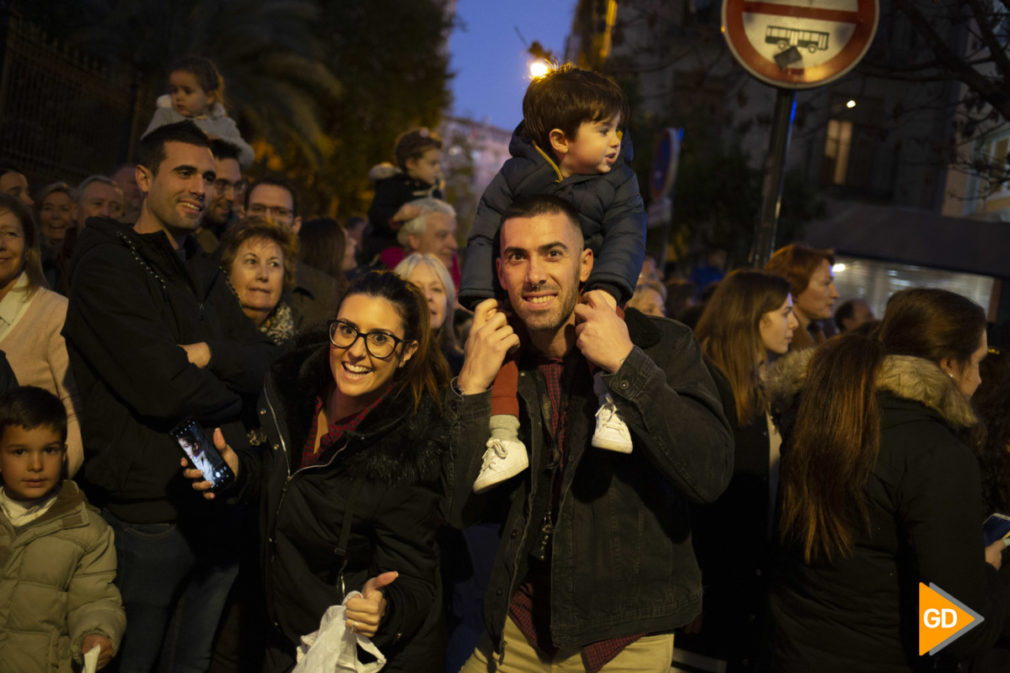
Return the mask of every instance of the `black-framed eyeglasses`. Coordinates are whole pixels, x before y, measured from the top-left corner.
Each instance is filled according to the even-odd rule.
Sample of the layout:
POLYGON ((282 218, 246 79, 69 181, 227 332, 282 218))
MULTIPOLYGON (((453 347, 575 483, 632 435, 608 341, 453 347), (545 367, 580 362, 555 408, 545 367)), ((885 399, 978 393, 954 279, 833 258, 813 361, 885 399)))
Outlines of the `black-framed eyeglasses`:
POLYGON ((398 345, 406 341, 397 337, 388 332, 379 330, 368 332, 361 332, 352 324, 342 320, 335 320, 329 324, 329 338, 332 345, 338 348, 345 349, 350 348, 360 338, 364 339, 365 347, 369 354, 376 358, 385 359, 392 355, 398 345))

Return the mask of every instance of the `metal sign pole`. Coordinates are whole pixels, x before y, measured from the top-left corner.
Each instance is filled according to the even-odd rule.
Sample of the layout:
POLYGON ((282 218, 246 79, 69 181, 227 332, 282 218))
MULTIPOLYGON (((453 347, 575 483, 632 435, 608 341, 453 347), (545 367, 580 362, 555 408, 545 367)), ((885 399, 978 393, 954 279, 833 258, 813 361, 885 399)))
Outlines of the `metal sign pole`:
POLYGON ((756 227, 750 258, 751 267, 763 268, 774 251, 777 220, 779 215, 784 181, 786 156, 788 152, 795 109, 796 94, 795 90, 778 88, 769 148, 765 164, 760 217, 756 227))

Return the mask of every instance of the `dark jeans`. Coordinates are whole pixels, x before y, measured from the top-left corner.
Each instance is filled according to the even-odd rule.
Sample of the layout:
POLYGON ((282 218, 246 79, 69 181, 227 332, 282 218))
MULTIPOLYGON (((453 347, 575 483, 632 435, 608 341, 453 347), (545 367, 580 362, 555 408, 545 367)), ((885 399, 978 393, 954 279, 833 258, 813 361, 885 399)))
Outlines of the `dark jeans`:
POLYGON ((237 571, 237 565, 215 564, 194 544, 194 536, 186 533, 175 523, 137 524, 123 521, 104 509, 103 516, 114 530, 118 565, 116 583, 121 592, 127 617, 127 631, 117 658, 117 672, 122 673, 151 673, 160 661, 158 670, 185 673, 206 671, 209 666, 214 636, 226 596, 237 571))

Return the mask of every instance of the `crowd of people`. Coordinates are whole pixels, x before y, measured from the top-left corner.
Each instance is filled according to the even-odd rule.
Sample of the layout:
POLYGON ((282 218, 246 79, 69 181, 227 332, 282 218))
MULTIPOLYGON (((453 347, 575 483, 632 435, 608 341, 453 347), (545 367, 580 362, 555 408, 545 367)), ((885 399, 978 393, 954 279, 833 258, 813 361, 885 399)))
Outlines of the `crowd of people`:
POLYGON ((371 661, 359 644, 371 641, 392 671, 670 671, 675 647, 727 671, 998 671, 1010 663, 1010 583, 1000 574, 1004 540, 983 543, 982 524, 988 513, 1010 514, 1010 367, 986 339, 986 314, 971 301, 945 290, 918 288, 897 292, 878 322, 864 298, 836 305, 832 252, 794 243, 777 250, 765 268, 724 271, 725 254, 712 254, 690 279, 667 279, 645 252, 645 211, 633 170, 626 95, 603 75, 565 65, 530 83, 509 158, 483 195, 462 253, 441 179, 441 138, 427 129, 409 129, 395 142, 394 163, 375 166, 375 196, 367 218, 303 217, 296 188, 281 175, 247 175, 253 153, 224 108, 224 81, 206 58, 180 60, 131 164, 71 186, 61 181, 34 191, 18 166, 0 161, 0 593, 0 668, 24 673, 77 668, 89 652, 103 671, 292 671, 330 608, 340 605, 346 658, 371 661), (918 655, 917 583, 935 583, 986 619, 936 657, 918 655), (199 426, 207 438, 184 440, 210 475, 184 455, 178 436, 199 426))

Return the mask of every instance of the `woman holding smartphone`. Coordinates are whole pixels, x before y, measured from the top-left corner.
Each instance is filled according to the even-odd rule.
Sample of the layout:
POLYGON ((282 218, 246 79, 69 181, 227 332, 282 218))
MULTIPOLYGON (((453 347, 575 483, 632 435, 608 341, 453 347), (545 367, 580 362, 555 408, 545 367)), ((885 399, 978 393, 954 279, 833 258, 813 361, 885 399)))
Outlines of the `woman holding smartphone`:
POLYGON ((870 338, 850 333, 830 340, 816 350, 792 355, 777 363, 768 384, 776 407, 792 410, 784 415, 779 533, 784 548, 771 595, 773 670, 782 673, 872 671, 891 673, 931 670, 938 662, 918 654, 918 584, 933 584, 985 617, 983 621, 948 644, 938 657, 963 658, 987 647, 1006 631, 1007 590, 997 579, 1003 543, 983 547, 982 522, 985 518, 978 464, 964 440, 977 422, 969 400, 979 384, 979 362, 987 355, 986 318, 982 308, 957 294, 937 289, 908 289, 892 295, 878 331, 870 338))
MULTIPOLYGON (((447 364, 431 342, 426 301, 418 289, 391 273, 368 273, 349 287, 328 330, 328 341, 296 349, 276 363, 267 379, 258 412, 268 442, 258 449, 231 450, 217 431, 213 440, 236 475, 235 491, 242 500, 258 496, 261 507, 261 561, 266 584, 266 671, 289 671, 300 637, 317 630, 323 613, 355 589, 363 594, 347 600, 346 627, 372 639, 387 658, 387 671, 440 671, 444 645, 437 636, 439 618, 435 535, 439 522, 439 469, 445 433, 440 421, 440 387, 448 382, 447 364)), ((213 497, 208 481, 194 481, 194 487, 213 497)), ((188 479, 202 479, 198 470, 187 469, 188 479)))

